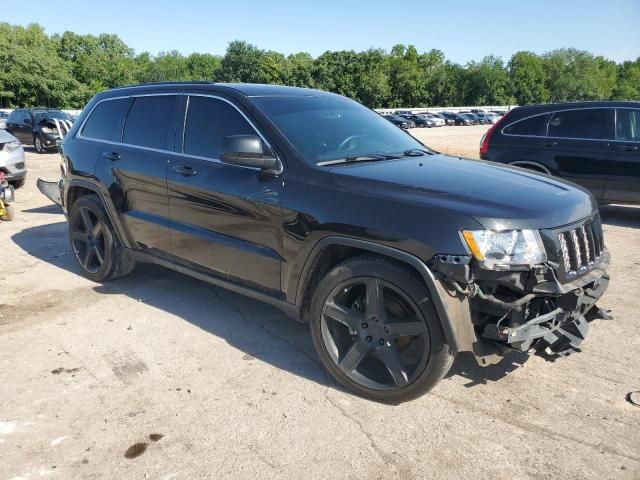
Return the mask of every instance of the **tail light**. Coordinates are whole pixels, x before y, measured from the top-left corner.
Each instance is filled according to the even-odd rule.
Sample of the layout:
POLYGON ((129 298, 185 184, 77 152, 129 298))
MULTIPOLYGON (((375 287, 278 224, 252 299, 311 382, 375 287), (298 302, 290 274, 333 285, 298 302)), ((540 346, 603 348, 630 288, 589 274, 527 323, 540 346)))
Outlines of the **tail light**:
POLYGON ((480 155, 484 155, 488 153, 489 147, 489 142, 492 135, 499 127, 504 122, 511 112, 508 112, 500 118, 483 136, 480 143, 480 155))

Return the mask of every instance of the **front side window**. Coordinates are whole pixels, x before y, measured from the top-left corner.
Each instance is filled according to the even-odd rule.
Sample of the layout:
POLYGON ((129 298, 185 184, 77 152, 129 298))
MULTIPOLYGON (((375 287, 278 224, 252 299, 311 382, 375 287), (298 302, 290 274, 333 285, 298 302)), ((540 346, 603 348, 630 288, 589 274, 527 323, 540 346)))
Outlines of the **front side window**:
POLYGON ((314 164, 354 156, 396 154, 412 149, 424 149, 423 145, 380 115, 355 102, 344 97, 314 94, 307 96, 268 96, 253 98, 254 102, 274 123, 306 160, 314 164))
POLYGON ((553 114, 549 122, 548 129, 548 136, 562 138, 593 139, 607 139, 607 109, 582 109, 557 112, 553 114))
POLYGON ((138 97, 134 99, 126 119, 123 136, 123 143, 133 145, 158 149, 162 149, 166 148, 169 131, 171 122, 172 112, 175 105, 175 96, 171 95, 160 95, 154 96, 138 97))
POLYGON ((113 141, 119 141, 122 127, 122 122, 126 113, 130 103, 130 99, 126 98, 124 99, 107 100, 98 104, 93 110, 83 128, 82 135, 86 137, 102 140, 113 141))
POLYGON ((640 142, 640 110, 626 109, 616 109, 616 140, 636 142, 640 142))
POLYGON ((540 115, 514 122, 503 129, 503 133, 509 135, 538 136, 545 136, 546 122, 548 117, 548 113, 543 115, 540 115))
POLYGON ((218 159, 223 139, 227 136, 236 135, 255 135, 256 131, 252 127, 237 109, 225 101, 216 98, 196 96, 190 96, 189 101, 185 126, 183 153, 191 155, 214 159, 218 159))

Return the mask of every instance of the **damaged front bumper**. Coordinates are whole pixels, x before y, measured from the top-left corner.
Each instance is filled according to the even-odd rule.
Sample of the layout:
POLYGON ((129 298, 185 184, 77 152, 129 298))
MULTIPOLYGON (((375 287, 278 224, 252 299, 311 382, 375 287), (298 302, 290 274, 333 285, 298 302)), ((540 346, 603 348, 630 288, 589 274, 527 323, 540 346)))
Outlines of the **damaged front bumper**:
POLYGON ((566 281, 552 264, 526 271, 490 271, 477 268, 470 257, 441 255, 434 258, 430 266, 440 280, 441 296, 445 301, 447 310, 455 313, 456 319, 454 327, 459 351, 472 351, 481 366, 496 363, 507 350, 527 351, 533 349, 552 355, 566 355, 578 351, 588 332, 589 322, 596 319, 610 319, 609 314, 596 305, 609 284, 608 270, 610 258, 608 251, 604 248, 602 253, 590 269, 571 281, 566 281))

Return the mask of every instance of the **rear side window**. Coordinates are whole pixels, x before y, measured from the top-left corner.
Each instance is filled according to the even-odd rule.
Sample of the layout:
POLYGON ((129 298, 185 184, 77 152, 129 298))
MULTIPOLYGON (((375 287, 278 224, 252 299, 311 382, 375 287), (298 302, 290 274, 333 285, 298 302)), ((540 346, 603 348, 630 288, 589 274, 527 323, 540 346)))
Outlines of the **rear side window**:
POLYGON ((108 100, 100 103, 94 108, 83 128, 82 133, 83 136, 95 139, 111 141, 119 141, 122 128, 122 123, 130 103, 130 99, 124 99, 108 100))
POLYGON ((191 96, 189 100, 184 136, 184 153, 191 155, 215 159, 219 159, 219 153, 223 138, 231 135, 256 134, 256 132, 238 110, 223 100, 207 97, 191 96))
POLYGON ((503 133, 509 135, 538 136, 545 136, 546 122, 548 118, 548 114, 540 115, 514 122, 503 129, 503 133))
POLYGON ((640 142, 640 110, 624 109, 618 109, 616 112, 616 140, 627 141, 640 142))
POLYGON ((607 139, 606 127, 608 109, 583 109, 558 112, 553 114, 548 127, 548 137, 590 139, 607 139))
POLYGON ((123 143, 133 145, 151 148, 162 149, 166 148, 167 141, 176 97, 171 95, 139 97, 135 98, 126 119, 123 136, 123 143))

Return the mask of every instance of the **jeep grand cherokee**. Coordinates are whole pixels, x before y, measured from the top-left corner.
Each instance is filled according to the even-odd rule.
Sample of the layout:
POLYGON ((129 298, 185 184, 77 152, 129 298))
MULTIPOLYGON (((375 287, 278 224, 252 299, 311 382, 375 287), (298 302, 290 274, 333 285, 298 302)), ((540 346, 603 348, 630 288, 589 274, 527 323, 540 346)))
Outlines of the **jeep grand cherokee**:
POLYGON ((605 313, 594 306, 608 284, 609 255, 605 247, 596 202, 588 192, 565 181, 513 167, 440 155, 369 109, 345 97, 309 89, 243 84, 184 83, 134 86, 100 93, 90 101, 62 143, 61 201, 68 216, 70 239, 78 266, 88 278, 103 282, 130 273, 137 262, 153 262, 274 305, 301 322, 308 322, 319 357, 334 378, 355 393, 379 401, 395 403, 422 395, 446 374, 457 352, 472 351, 482 364, 507 348, 525 351, 535 347, 560 356, 576 350, 587 332, 587 321, 605 313))

